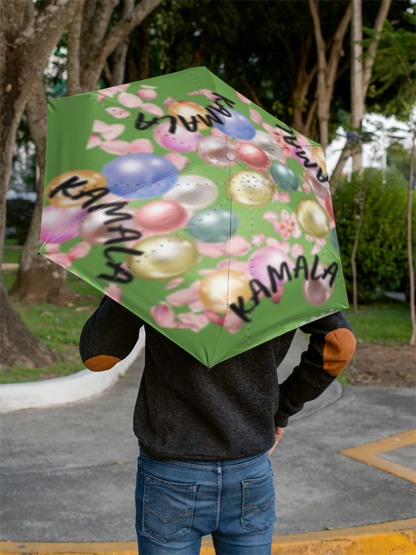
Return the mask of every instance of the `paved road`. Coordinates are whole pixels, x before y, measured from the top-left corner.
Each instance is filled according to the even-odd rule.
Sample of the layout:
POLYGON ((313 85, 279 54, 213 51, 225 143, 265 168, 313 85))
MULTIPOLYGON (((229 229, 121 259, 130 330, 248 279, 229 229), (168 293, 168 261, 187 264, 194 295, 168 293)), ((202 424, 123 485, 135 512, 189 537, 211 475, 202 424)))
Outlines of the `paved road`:
MULTIPOLYGON (((1 520, 0 539, 21 542, 87 542, 134 541, 134 495, 136 462, 138 447, 132 428, 132 415, 143 366, 142 356, 118 383, 101 395, 86 401, 49 409, 31 409, 1 416, 1 520)), ((342 389, 336 381, 320 399, 293 418, 271 459, 275 474, 277 520, 273 534, 289 534, 377 523, 408 518, 416 515, 415 498, 415 483, 340 454, 343 450, 378 440, 414 428, 415 398, 413 389, 350 387, 342 389)), ((382 453, 383 458, 409 468, 415 467, 415 444, 382 453)), ((297 363, 306 345, 304 336, 298 333, 279 374, 280 381, 297 363)))

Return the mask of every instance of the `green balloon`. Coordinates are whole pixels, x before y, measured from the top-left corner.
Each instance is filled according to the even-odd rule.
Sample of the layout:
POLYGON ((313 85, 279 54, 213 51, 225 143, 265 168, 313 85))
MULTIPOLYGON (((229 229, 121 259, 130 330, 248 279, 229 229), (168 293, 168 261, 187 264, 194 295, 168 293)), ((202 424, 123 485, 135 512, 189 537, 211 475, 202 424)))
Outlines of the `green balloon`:
POLYGON ((188 232, 195 238, 207 243, 224 242, 230 239, 231 235, 235 233, 239 226, 239 220, 233 213, 228 210, 220 209, 206 209, 206 210, 198 212, 191 218, 188 224, 188 232))
POLYGON ((274 162, 271 167, 271 173, 273 178, 277 184, 279 186, 283 189, 290 191, 294 191, 298 189, 299 185, 299 181, 297 175, 291 168, 280 162, 274 162))

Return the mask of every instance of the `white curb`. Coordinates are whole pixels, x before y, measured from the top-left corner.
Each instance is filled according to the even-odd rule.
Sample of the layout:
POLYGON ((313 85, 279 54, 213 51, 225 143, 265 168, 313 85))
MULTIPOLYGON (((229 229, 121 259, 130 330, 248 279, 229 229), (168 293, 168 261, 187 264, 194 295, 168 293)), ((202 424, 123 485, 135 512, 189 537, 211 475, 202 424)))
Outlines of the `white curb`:
POLYGON ((145 345, 145 332, 141 330, 139 339, 130 355, 106 372, 93 372, 87 369, 78 372, 69 376, 41 381, 10 384, 0 384, 0 414, 30 408, 43 408, 66 404, 86 399, 104 391, 118 380, 120 375, 124 375, 127 370, 133 363, 139 355, 145 345))

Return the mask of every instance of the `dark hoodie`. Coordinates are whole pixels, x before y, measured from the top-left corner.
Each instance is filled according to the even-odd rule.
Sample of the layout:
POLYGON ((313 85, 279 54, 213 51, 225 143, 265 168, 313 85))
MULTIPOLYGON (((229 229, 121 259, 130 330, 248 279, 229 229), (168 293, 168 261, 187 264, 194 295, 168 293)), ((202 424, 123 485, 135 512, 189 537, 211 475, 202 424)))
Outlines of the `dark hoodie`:
POLYGON ((141 326, 146 330, 145 365, 134 413, 134 431, 145 453, 157 460, 217 461, 250 457, 264 452, 274 446, 275 426, 286 427, 289 417, 301 410, 305 402, 315 399, 333 382, 353 356, 356 345, 356 336, 343 312, 338 312, 300 327, 303 332, 311 334, 308 349, 302 353, 300 363, 279 387, 276 370, 286 356, 296 331, 293 330, 216 365, 209 370, 194 357, 125 308, 108 297, 104 297, 99 307, 86 323, 82 331, 80 342, 80 355, 86 367, 96 371, 109 369, 129 354, 137 342, 141 326))

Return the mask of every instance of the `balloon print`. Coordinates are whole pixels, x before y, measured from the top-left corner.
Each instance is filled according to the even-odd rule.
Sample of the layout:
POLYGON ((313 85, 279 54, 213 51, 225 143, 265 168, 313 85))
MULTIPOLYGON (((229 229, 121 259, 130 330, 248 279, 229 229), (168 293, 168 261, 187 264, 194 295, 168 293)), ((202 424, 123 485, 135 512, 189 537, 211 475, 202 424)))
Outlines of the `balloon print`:
POLYGON ((234 109, 228 109, 231 115, 231 117, 219 114, 219 118, 224 122, 221 124, 214 122, 215 127, 227 135, 236 139, 245 140, 250 140, 254 138, 256 131, 254 126, 250 119, 234 109))
POLYGON ((310 198, 304 198, 299 201, 296 207, 296 215, 298 224, 307 235, 314 235, 319 238, 324 238, 330 231, 330 221, 326 211, 324 209, 317 201, 310 198))
POLYGON ((235 270, 222 269, 211 273, 202 280, 199 285, 198 295, 200 300, 206 308, 214 312, 221 313, 225 313, 229 304, 237 302, 238 297, 242 297, 246 302, 250 299, 252 294, 249 284, 249 278, 242 272, 235 270))
POLYGON ((253 170, 249 171, 244 170, 233 174, 227 184, 227 193, 230 198, 236 202, 243 205, 255 207, 264 206, 272 199, 275 193, 275 186, 268 174, 253 170))
POLYGON ((177 168, 168 160, 163 157, 154 154, 144 153, 138 153, 121 156, 105 165, 101 172, 108 182, 110 192, 121 197, 128 197, 129 200, 134 200, 157 197, 162 195, 173 187, 177 178, 177 168))
POLYGON ((135 276, 145 279, 164 280, 171 279, 182 275, 189 271, 199 259, 199 252, 193 241, 172 235, 157 235, 140 240, 135 244, 134 249, 141 252, 141 255, 129 255, 127 258, 127 265, 131 269, 135 276))
POLYGON ((164 195, 164 198, 181 204, 185 209, 193 211, 200 210, 209 206, 217 199, 218 193, 218 189, 215 183, 206 177, 198 175, 180 175, 173 188, 164 195))
POLYGON ((221 242, 225 242, 235 233, 239 226, 239 220, 233 213, 228 210, 216 208, 218 209, 209 209, 196 213, 189 222, 188 231, 192 236, 204 242, 212 243, 221 242))

